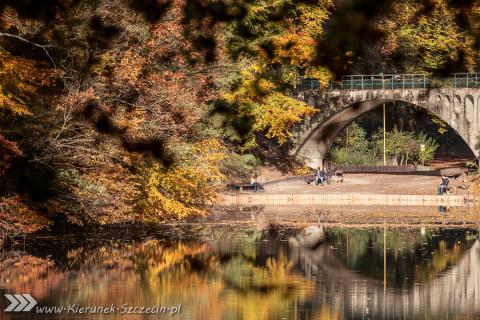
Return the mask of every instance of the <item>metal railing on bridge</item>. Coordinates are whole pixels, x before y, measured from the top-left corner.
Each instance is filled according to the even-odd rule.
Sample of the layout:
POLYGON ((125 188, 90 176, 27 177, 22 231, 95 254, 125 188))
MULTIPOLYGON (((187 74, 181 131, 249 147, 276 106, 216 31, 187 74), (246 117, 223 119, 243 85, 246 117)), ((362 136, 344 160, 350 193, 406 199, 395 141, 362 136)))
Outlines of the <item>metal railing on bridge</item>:
POLYGON ((294 90, 317 90, 321 89, 328 90, 364 90, 381 89, 385 90, 402 89, 442 88, 476 88, 480 87, 480 73, 455 73, 445 78, 436 77, 430 74, 407 74, 351 75, 343 76, 340 81, 330 81, 327 86, 321 86, 318 80, 310 78, 302 78, 300 84, 297 85, 294 90))

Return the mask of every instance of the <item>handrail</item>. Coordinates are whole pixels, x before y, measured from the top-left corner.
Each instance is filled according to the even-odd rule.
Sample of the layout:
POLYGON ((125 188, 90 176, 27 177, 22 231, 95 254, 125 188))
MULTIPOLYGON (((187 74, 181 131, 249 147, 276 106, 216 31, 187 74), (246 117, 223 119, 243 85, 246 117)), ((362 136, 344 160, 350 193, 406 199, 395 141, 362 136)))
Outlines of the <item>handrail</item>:
POLYGON ((325 90, 329 91, 336 90, 371 90, 375 89, 382 90, 411 89, 434 88, 480 88, 480 73, 454 73, 445 78, 437 77, 431 74, 397 74, 357 75, 349 75, 343 76, 341 80, 335 82, 330 81, 327 86, 322 87, 317 79, 301 77, 300 83, 295 86, 293 90, 325 90))

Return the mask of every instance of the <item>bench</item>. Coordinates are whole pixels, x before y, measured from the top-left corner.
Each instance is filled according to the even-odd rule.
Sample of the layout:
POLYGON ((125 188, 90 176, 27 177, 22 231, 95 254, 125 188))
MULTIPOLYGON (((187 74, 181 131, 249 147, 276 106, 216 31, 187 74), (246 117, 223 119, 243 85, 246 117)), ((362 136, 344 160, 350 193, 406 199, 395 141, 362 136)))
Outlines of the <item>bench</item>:
POLYGON ((468 173, 468 169, 466 168, 449 168, 440 170, 441 175, 446 175, 449 179, 457 181, 461 184, 460 188, 467 188, 468 180, 468 176, 467 178, 468 173))
POLYGON ((237 183, 227 184, 227 189, 232 190, 238 190, 241 192, 242 192, 244 188, 250 188, 254 189, 254 185, 250 183, 244 182, 246 183, 237 183))
MULTIPOLYGON (((315 175, 306 175, 305 178, 306 183, 309 184, 313 182, 315 182, 315 175)), ((325 183, 330 184, 330 175, 328 175, 326 179, 324 177, 324 182, 327 182, 325 183)))

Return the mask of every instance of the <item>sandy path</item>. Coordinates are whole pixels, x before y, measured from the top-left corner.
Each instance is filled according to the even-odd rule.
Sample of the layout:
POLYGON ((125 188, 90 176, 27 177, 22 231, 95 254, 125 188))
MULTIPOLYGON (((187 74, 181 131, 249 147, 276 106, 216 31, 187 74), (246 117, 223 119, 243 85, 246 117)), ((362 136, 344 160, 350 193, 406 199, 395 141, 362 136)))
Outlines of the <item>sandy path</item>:
MULTIPOLYGON (((427 175, 385 174, 345 174, 343 183, 332 182, 330 185, 324 184, 324 186, 311 184, 307 184, 303 182, 280 183, 272 185, 265 186, 265 193, 276 194, 301 194, 324 193, 355 193, 394 194, 436 194, 438 185, 442 179, 438 176, 427 175)), ((451 185, 459 185, 459 181, 451 180, 451 185)), ((246 193, 252 193, 251 189, 243 192, 246 193)))

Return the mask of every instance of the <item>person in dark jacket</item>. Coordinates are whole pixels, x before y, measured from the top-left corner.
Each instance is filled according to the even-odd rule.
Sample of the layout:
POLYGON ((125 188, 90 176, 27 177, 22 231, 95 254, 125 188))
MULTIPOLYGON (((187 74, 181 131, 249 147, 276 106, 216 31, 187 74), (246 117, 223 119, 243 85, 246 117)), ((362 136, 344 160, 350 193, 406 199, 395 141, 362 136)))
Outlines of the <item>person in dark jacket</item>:
POLYGON ((319 181, 323 187, 324 181, 328 179, 328 173, 326 167, 324 167, 321 170, 319 166, 315 172, 315 185, 318 185, 319 181))
POLYGON ((444 191, 445 187, 447 187, 449 183, 449 179, 446 175, 442 175, 442 179, 441 183, 438 187, 438 195, 442 195, 444 191))
POLYGON ((329 174, 327 168, 324 166, 321 172, 322 181, 325 182, 323 181, 328 181, 328 178, 329 174))
POLYGON ((318 184, 320 180, 321 185, 323 186, 322 170, 321 170, 319 166, 315 172, 315 185, 319 185, 318 184))

